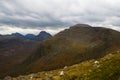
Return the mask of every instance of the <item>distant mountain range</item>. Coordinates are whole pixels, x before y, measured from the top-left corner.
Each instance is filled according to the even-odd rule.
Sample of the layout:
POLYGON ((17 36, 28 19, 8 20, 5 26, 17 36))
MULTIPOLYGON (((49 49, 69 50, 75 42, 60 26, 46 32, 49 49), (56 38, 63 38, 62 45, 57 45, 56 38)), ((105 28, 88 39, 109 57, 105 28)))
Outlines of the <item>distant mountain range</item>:
MULTIPOLYGON (((17 54, 12 57, 12 55, 9 61, 9 55, 7 58, 4 59, 7 59, 6 64, 2 59, 2 63, 5 63, 0 66, 1 71, 0 72, 0 76, 2 77, 8 75, 15 76, 23 74, 35 73, 36 72, 48 70, 52 70, 62 68, 65 66, 68 66, 83 62, 88 60, 101 58, 102 57, 110 53, 114 52, 119 51, 120 47, 120 32, 108 28, 98 27, 93 27, 89 25, 85 24, 78 24, 73 26, 72 26, 68 29, 66 29, 60 32, 54 36, 46 39, 45 35, 41 37, 45 39, 45 40, 41 42, 35 42, 33 41, 33 44, 29 44, 29 42, 29 41, 33 40, 34 40, 33 37, 35 35, 28 34, 27 37, 25 40, 25 43, 22 43, 24 46, 26 42, 30 45, 28 46, 20 48, 20 47, 15 46, 15 50, 20 49, 21 51, 22 56, 17 54), (7 64, 10 61, 12 62, 11 64, 7 64), (27 39, 28 39, 27 42, 26 39, 27 39), (18 56, 16 58, 16 55, 18 56), (17 63, 19 64, 14 64, 17 63), (31 52, 28 52, 29 51, 31 52)), ((37 37, 42 36, 40 35, 45 33, 46 32, 41 32, 40 34, 35 37, 37 37)), ((18 35, 16 36, 22 36, 20 35, 16 34, 18 35)), ((37 40, 40 40, 38 37, 37 40)), ((19 46, 21 44, 20 42, 19 46)), ((23 38, 20 39, 22 39, 24 40, 23 38)), ((47 36, 49 36, 48 34, 47 36)))
MULTIPOLYGON (((52 36, 51 34, 44 31, 41 31, 38 35, 30 34, 23 35, 17 32, 15 33, 10 34, 12 35, 3 35, 4 36, 13 36, 25 39, 33 40, 38 41, 43 41, 43 40, 48 38, 52 36)), ((2 35, 1 35, 1 36, 2 36, 2 35)))

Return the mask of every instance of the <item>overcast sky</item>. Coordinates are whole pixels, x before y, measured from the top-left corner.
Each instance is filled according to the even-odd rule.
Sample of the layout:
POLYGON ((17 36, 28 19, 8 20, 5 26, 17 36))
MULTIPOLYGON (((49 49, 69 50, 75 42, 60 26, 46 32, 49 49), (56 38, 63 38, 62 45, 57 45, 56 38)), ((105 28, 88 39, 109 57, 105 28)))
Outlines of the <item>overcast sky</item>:
POLYGON ((19 32, 24 34, 28 33, 32 33, 37 34, 42 30, 44 30, 51 33, 52 34, 54 34, 68 27, 76 24, 81 23, 87 24, 95 26, 102 26, 112 28, 117 30, 120 31, 120 0, 0 0, 0 34, 6 34, 14 32, 19 32))

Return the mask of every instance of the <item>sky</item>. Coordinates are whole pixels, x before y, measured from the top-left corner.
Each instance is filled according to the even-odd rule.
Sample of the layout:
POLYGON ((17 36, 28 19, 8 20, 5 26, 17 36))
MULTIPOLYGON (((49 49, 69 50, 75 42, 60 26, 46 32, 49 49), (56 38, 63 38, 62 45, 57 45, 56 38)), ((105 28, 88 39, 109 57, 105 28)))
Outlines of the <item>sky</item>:
POLYGON ((0 34, 8 34, 10 33, 19 32, 23 34, 31 33, 33 34, 37 34, 41 31, 46 31, 52 34, 55 34, 64 29, 76 24, 88 24, 94 26, 100 26, 114 29, 120 31, 120 0, 0 0, 0 34))

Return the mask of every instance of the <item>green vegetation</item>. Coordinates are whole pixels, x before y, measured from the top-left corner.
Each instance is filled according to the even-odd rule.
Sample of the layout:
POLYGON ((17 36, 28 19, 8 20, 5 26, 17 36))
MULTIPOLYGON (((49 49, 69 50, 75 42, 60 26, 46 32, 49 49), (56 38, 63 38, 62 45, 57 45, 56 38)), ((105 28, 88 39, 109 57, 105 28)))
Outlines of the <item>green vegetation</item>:
MULTIPOLYGON (((34 73, 29 75, 25 75, 13 78, 10 79, 15 80, 119 80, 120 76, 120 53, 119 51, 113 54, 109 54, 104 57, 100 59, 94 60, 95 59, 87 61, 86 61, 79 64, 76 64, 72 66, 68 66, 67 68, 67 66, 62 69, 61 69, 50 71, 34 73)), ((5 78, 9 78, 11 77, 7 77, 5 78)))
POLYGON ((112 54, 108 55, 100 60, 100 65, 99 63, 100 67, 93 70, 91 71, 93 72, 88 73, 86 80, 95 80, 93 79, 98 80, 118 80, 119 77, 120 79, 120 53, 118 54, 110 55, 112 54))

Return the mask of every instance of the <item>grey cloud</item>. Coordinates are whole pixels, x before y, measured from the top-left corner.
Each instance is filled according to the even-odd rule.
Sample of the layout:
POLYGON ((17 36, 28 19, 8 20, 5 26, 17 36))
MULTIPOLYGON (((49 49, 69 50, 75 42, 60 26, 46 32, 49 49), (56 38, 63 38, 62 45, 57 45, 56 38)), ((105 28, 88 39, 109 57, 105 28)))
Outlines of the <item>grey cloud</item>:
POLYGON ((7 20, 0 20, 0 24, 5 25, 11 25, 19 27, 27 28, 32 27, 30 28, 39 27, 45 27, 49 26, 54 27, 59 27, 65 25, 66 23, 60 21, 55 19, 51 19, 50 17, 50 20, 46 22, 39 21, 25 20, 14 19, 8 18, 7 19, 5 18, 7 20))
POLYGON ((0 3, 0 14, 3 14, 1 15, 0 16, 0 25, 12 25, 17 27, 26 28, 35 28, 39 27, 44 28, 49 27, 53 28, 64 27, 79 23, 83 23, 94 24, 98 25, 101 24, 116 26, 120 26, 119 19, 120 21, 120 13, 119 15, 120 9, 120 2, 119 0, 115 0, 113 3, 113 0, 92 0, 54 0, 48 1, 50 0, 23 0, 25 1, 19 0, 1 0, 0 3), (117 18, 114 18, 115 17, 117 18))

